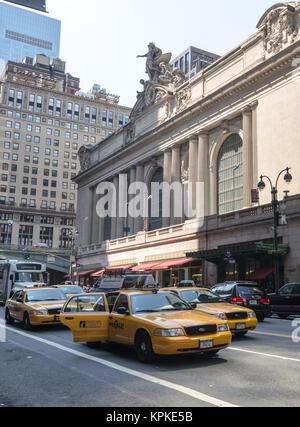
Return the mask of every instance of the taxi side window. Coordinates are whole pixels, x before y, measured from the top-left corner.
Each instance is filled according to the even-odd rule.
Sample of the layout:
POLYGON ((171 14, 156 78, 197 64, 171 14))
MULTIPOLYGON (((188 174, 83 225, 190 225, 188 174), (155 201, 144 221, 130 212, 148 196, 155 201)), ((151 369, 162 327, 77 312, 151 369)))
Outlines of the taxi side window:
POLYGON ((20 293, 20 290, 19 292, 15 292, 12 297, 11 300, 13 301, 17 301, 17 299, 20 293))
POLYGON ((17 293, 16 298, 16 302, 23 303, 24 298, 24 294, 23 291, 21 291, 17 293))
POLYGON ((109 309, 110 312, 112 312, 113 308, 118 296, 118 294, 111 294, 106 296, 109 309))
POLYGON ((96 294, 98 295, 94 295, 86 296, 87 295, 75 297, 70 300, 64 310, 64 313, 85 313, 102 312, 106 312, 105 302, 104 295, 100 294, 96 294))
POLYGON ((120 308, 126 308, 124 309, 129 310, 128 297, 125 295, 120 295, 113 309, 113 312, 116 313, 117 313, 120 308))

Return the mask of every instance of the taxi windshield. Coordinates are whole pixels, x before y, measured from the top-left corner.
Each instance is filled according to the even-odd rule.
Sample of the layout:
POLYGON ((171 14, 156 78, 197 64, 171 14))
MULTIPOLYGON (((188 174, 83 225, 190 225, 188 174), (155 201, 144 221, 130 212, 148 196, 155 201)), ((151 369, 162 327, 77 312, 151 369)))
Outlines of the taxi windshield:
POLYGON ((15 281, 17 282, 21 282, 40 283, 44 283, 44 281, 43 274, 40 272, 19 272, 15 274, 15 281))
POLYGON ((147 294, 135 295, 131 297, 132 314, 145 313, 163 312, 170 311, 174 311, 191 310, 191 307, 174 294, 159 293, 157 294, 147 294))
POLYGON ((44 289, 42 290, 38 290, 28 291, 26 297, 26 302, 33 302, 52 301, 62 301, 66 300, 66 296, 59 290, 48 290, 44 289))
POLYGON ((222 303, 225 301, 217 295, 208 290, 199 290, 195 289, 193 290, 187 290, 181 291, 181 297, 186 301, 189 303, 203 304, 210 303, 222 303))

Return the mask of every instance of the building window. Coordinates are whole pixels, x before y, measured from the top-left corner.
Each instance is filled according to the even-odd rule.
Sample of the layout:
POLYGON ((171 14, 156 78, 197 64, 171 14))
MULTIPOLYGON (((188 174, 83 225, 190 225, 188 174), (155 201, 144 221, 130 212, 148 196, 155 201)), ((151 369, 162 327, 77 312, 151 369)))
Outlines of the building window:
POLYGON ((22 246, 32 246, 33 244, 33 226, 21 225, 19 229, 19 245, 22 246))
POLYGON ((73 233, 71 229, 67 229, 65 228, 61 230, 60 243, 60 249, 71 249, 72 247, 73 233))
POLYGON ((79 104, 74 104, 74 120, 78 121, 79 120, 79 116, 80 108, 79 104))
POLYGON ((48 114, 49 116, 53 116, 54 114, 54 99, 52 98, 50 98, 48 104, 48 114))
POLYGON ((54 247, 53 246, 53 228, 49 227, 41 227, 40 230, 40 241, 41 243, 46 245, 50 248, 54 247))
POLYGON ((219 153, 217 163, 217 193, 218 213, 221 215, 243 209, 243 142, 238 134, 233 134, 224 141, 219 153))
POLYGON ((103 110, 102 115, 102 126, 106 127, 107 125, 107 110, 103 110))
POLYGON ((9 93, 8 104, 10 107, 14 107, 15 99, 15 90, 11 89, 9 89, 9 93))
POLYGON ((11 244, 12 236, 12 225, 10 224, 0 224, 0 243, 9 245, 11 244))

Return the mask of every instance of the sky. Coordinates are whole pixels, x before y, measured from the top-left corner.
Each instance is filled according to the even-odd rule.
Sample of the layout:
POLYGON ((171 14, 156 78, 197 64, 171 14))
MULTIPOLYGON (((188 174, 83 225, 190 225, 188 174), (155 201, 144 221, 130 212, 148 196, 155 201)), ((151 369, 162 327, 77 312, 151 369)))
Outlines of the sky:
POLYGON ((120 95, 120 105, 133 107, 136 100, 136 92, 142 89, 139 81, 146 78, 145 69, 145 59, 135 57, 147 53, 149 42, 154 42, 165 53, 171 52, 174 58, 191 45, 222 56, 236 47, 257 31, 256 26, 263 13, 277 1, 273 0, 216 0, 212 1, 202 0, 150 0, 47 0, 47 8, 51 16, 62 21, 61 46, 60 58, 67 62, 67 72, 81 79, 81 90, 86 93, 96 82, 109 93, 120 95))

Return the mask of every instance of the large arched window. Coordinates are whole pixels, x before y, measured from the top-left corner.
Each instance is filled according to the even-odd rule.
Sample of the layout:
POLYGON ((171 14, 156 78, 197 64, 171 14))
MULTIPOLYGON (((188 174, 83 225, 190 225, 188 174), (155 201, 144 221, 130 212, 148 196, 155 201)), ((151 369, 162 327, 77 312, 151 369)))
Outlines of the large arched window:
POLYGON ((241 138, 238 134, 233 134, 225 140, 220 150, 217 162, 217 183, 218 213, 220 215, 240 210, 243 208, 243 142, 241 138))
MULTIPOLYGON (((150 198, 149 203, 149 217, 148 230, 151 231, 160 229, 163 227, 162 214, 162 190, 160 190, 159 193, 159 198, 153 197, 150 198), (153 210, 157 213, 159 213, 159 216, 153 214, 152 210, 153 210)), ((163 182, 163 168, 158 168, 152 177, 150 184, 150 190, 149 195, 150 193, 152 197, 151 185, 154 183, 162 184, 163 182)))

